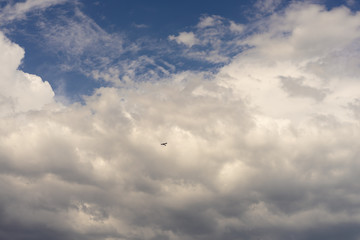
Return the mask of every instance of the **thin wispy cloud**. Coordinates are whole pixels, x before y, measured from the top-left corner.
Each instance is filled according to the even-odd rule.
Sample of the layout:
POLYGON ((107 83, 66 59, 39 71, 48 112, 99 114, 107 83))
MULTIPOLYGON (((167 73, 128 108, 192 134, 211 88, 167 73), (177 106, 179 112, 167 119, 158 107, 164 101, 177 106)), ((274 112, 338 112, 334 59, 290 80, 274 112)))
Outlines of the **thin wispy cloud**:
POLYGON ((65 55, 68 59, 63 59, 67 69, 78 68, 85 70, 88 68, 94 68, 96 64, 100 68, 110 64, 110 63, 124 52, 124 38, 119 34, 110 34, 105 31, 91 19, 85 15, 76 7, 73 12, 68 13, 72 17, 66 16, 60 16, 51 22, 42 21, 39 25, 40 30, 43 37, 51 50, 65 55))
POLYGON ((28 0, 23 2, 19 2, 12 4, 11 5, 12 1, 7 1, 9 2, 0 12, 0 18, 3 23, 15 20, 21 20, 26 18, 26 14, 33 11, 45 9, 52 6, 65 3, 66 2, 68 2, 68 0, 28 0))
POLYGON ((227 63, 231 57, 242 51, 246 46, 240 42, 245 36, 244 30, 245 26, 241 24, 230 21, 219 16, 214 15, 212 16, 203 16, 199 19, 199 23, 194 28, 192 32, 180 32, 178 36, 170 35, 168 40, 175 40, 178 44, 182 44, 191 49, 184 49, 182 56, 187 58, 210 63, 219 64, 227 63))
POLYGON ((145 24, 139 24, 133 23, 132 25, 136 28, 140 28, 141 29, 145 28, 149 28, 149 26, 145 24))
POLYGON ((261 17, 262 15, 266 15, 274 13, 275 11, 283 1, 284 0, 257 0, 254 5, 254 6, 257 11, 256 15, 258 16, 256 17, 261 17))

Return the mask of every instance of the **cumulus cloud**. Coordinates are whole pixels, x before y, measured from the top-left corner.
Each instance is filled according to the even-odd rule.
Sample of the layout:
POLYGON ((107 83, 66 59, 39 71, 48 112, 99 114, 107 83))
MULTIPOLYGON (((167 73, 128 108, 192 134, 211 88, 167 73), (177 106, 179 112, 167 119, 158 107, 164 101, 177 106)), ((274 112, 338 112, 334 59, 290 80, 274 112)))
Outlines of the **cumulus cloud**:
POLYGON ((299 118, 316 113, 329 114, 342 118, 348 118, 348 109, 344 107, 356 97, 355 89, 359 87, 356 83, 354 72, 358 72, 357 61, 352 55, 357 55, 359 33, 358 28, 359 15, 350 13, 347 8, 337 8, 327 12, 320 5, 296 4, 289 7, 284 14, 274 15, 265 26, 269 29, 261 34, 248 37, 244 42, 254 47, 237 57, 220 71, 223 75, 234 79, 225 82, 232 82, 232 87, 248 97, 254 105, 270 116, 277 117, 288 117, 294 113, 294 118, 299 118), (320 103, 309 104, 296 98, 288 99, 289 90, 291 95, 306 94, 324 100, 320 103), (343 32, 342 24, 348 26, 347 31, 343 32), (299 82, 289 81, 289 79, 304 79, 299 82), (276 109, 272 106, 282 106, 276 109), (243 77, 240 82, 239 75, 243 77), (295 84, 297 89, 295 94, 295 84))
MULTIPOLYGON (((359 110, 359 84, 357 80, 359 49, 359 15, 342 8, 327 10, 318 5, 296 4, 286 9, 283 14, 275 14, 264 22, 265 26, 240 42, 251 46, 230 59, 230 62, 214 73, 186 71, 168 75, 159 81, 136 81, 124 87, 103 87, 84 99, 84 103, 60 108, 47 108, 0 118, 0 228, 0 237, 6 239, 169 239, 174 240, 199 239, 356 239, 360 236, 359 187, 357 183, 360 167, 358 162, 360 129, 358 120, 359 110), (167 147, 160 146, 161 141, 168 141, 167 147)), ((24 51, 4 38, 0 44, 15 61, 9 61, 14 71, 5 73, 14 74, 24 51)), ((99 77, 113 79, 117 72, 114 68, 108 75, 92 72, 99 77)), ((34 81, 46 89, 44 82, 34 81)), ((0 56, 6 57, 6 51, 0 51, 0 56)), ((14 95, 10 90, 9 97, 14 95)))
POLYGON ((24 112, 31 110, 41 110, 45 105, 53 103, 54 92, 48 82, 43 82, 41 78, 31 74, 25 73, 18 69, 19 66, 24 55, 24 50, 17 45, 11 42, 0 32, 0 49, 1 53, 0 58, 0 74, 1 78, 0 85, 0 107, 1 105, 0 115, 4 116, 15 113, 24 112))

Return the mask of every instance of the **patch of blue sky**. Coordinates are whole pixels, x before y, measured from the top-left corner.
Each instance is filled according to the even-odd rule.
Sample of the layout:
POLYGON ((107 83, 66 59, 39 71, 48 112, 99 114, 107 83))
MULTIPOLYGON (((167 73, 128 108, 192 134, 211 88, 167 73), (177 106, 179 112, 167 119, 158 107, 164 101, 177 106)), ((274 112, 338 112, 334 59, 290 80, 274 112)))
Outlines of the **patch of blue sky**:
POLYGON ((130 36, 138 36, 139 33, 145 32, 151 36, 161 39, 166 39, 168 35, 185 28, 195 25, 202 14, 220 15, 231 19, 235 18, 244 21, 246 20, 245 15, 242 14, 243 10, 252 5, 255 0, 242 1, 228 0, 220 3, 219 1, 206 1, 202 0, 194 1, 190 0, 178 1, 156 0, 156 1, 133 0, 110 0, 106 1, 88 1, 92 4, 87 4, 82 7, 84 13, 93 19, 101 26, 108 31, 121 31, 128 30, 130 36), (133 31, 137 28, 140 31, 133 31))

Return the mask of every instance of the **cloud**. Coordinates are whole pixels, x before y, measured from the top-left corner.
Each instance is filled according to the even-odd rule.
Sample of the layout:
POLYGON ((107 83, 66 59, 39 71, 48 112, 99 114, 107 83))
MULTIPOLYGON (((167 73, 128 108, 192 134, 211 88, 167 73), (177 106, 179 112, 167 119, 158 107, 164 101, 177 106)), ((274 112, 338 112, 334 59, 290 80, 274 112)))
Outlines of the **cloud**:
POLYGON ((284 77, 281 76, 280 78, 282 85, 283 89, 291 96, 298 97, 308 97, 313 99, 319 101, 323 100, 326 96, 326 92, 328 92, 324 89, 319 89, 308 86, 303 84, 303 79, 295 79, 284 77))
POLYGON ((18 69, 21 61, 24 56, 24 50, 17 45, 11 42, 0 32, 0 49, 2 53, 0 56, 0 74, 1 78, 0 97, 0 104, 1 108, 0 115, 5 116, 16 113, 29 111, 30 110, 41 110, 45 105, 53 103, 54 92, 48 82, 43 82, 41 78, 31 74, 25 73, 18 69))
POLYGON ((198 28, 202 28, 211 27, 216 25, 221 24, 222 20, 223 19, 219 16, 213 15, 211 16, 205 16, 201 17, 199 23, 197 25, 198 28))
POLYGON ((132 25, 136 28, 149 28, 149 26, 145 24, 139 24, 133 23, 132 25))
POLYGON ((189 47, 191 47, 196 44, 198 43, 198 38, 197 40, 193 32, 180 32, 178 36, 171 35, 169 36, 169 40, 173 40, 177 42, 179 44, 184 44, 189 47))
POLYGON ((241 33, 244 29, 244 25, 235 23, 234 21, 230 21, 230 27, 229 27, 232 32, 234 32, 241 33))
MULTIPOLYGON (((50 13, 55 17, 47 19, 43 17, 34 17, 31 27, 36 29, 35 34, 31 36, 41 47, 44 51, 42 53, 55 61, 50 64, 44 62, 42 67, 48 71, 47 75, 53 76, 54 85, 57 84, 59 76, 63 76, 69 73, 76 73, 86 77, 93 85, 107 84, 119 86, 125 82, 129 82, 137 78, 145 79, 162 77, 167 74, 174 71, 174 66, 170 63, 161 59, 159 55, 169 51, 169 44, 163 44, 145 37, 138 39, 134 41, 130 41, 125 33, 119 32, 109 32, 100 27, 95 21, 81 11, 80 6, 69 4, 66 9, 60 8, 54 8, 50 13)), ((76 79, 66 81, 76 81, 76 79)), ((89 92, 94 91, 91 88, 89 92)))
POLYGON ((271 29, 266 34, 256 35, 250 38, 248 43, 254 46, 258 46, 257 50, 261 51, 270 56, 277 57, 284 53, 285 58, 292 54, 292 57, 302 57, 309 58, 331 53, 336 50, 342 49, 360 35, 356 29, 359 23, 357 23, 359 16, 355 14, 352 18, 348 16, 351 15, 350 10, 344 7, 337 8, 329 12, 325 11, 324 7, 317 5, 299 4, 292 4, 284 15, 280 14, 276 14, 271 17, 270 24, 265 24, 271 29), (344 29, 339 23, 347 24, 344 29), (287 22, 283 22, 286 18, 287 22), (320 16, 321 18, 315 21, 320 16))
POLYGON ((353 56, 358 54, 358 43, 359 33, 358 28, 359 14, 353 14, 347 9, 342 7, 327 11, 319 5, 299 4, 290 5, 284 14, 274 15, 263 23, 260 31, 264 28, 261 34, 250 35, 243 42, 253 47, 237 57, 219 72, 230 79, 224 82, 228 85, 231 81, 232 88, 248 98, 257 108, 268 116, 288 118, 293 115, 292 120, 318 113, 335 115, 341 118, 348 118, 348 109, 344 107, 356 98, 355 89, 359 87, 356 83, 354 75, 358 70, 355 66, 358 62, 353 56), (295 95, 295 86, 290 87, 291 81, 284 80, 283 75, 288 79, 304 79, 303 83, 308 87, 302 88, 301 92, 309 97, 310 91, 312 96, 324 100, 320 103, 312 103, 294 98, 288 99, 289 90, 293 96, 300 94, 299 81, 295 95), (348 28, 345 33, 341 27, 344 23, 348 28), (281 106, 281 108, 274 108, 274 106, 281 106))
POLYGON ((74 8, 71 12, 67 13, 72 17, 59 15, 58 17, 49 22, 43 21, 38 24, 43 37, 51 50, 57 53, 61 53, 67 56, 67 60, 64 67, 69 69, 76 68, 94 68, 95 65, 100 65, 99 68, 109 64, 113 59, 115 54, 117 56, 123 53, 124 41, 122 36, 118 34, 110 34, 103 30, 98 24, 81 12, 78 8, 74 8))
POLYGON ((67 2, 67 0, 27 0, 23 2, 18 2, 14 4, 8 3, 0 12, 0 18, 2 22, 12 21, 15 20, 24 19, 26 16, 26 14, 32 11, 37 10, 41 10, 49 7, 54 5, 61 4, 67 2))
MULTIPOLYGON (((59 76, 69 73, 76 73, 86 77, 92 81, 94 80, 98 82, 92 85, 105 84, 114 84, 116 87, 120 85, 124 76, 130 75, 138 70, 130 72, 132 60, 136 59, 140 62, 142 57, 136 54, 140 48, 138 42, 131 42, 127 40, 125 35, 121 33, 110 33, 101 28, 94 20, 90 18, 81 11, 78 6, 72 6, 66 10, 60 9, 54 9, 52 14, 56 17, 50 19, 38 18, 34 20, 37 35, 32 37, 35 37, 43 44, 44 54, 49 55, 51 59, 55 59, 57 63, 53 64, 43 63, 48 71, 47 75, 54 77, 53 82, 57 84, 59 76)), ((65 80, 67 81, 77 81, 77 79, 65 80)), ((91 88, 89 92, 94 91, 91 88)))
MULTIPOLYGON (((34 111, 26 111, 0 118, 0 236, 5 239, 43 239, 53 235, 59 239, 226 239, 356 239, 360 236, 359 189, 357 182, 360 167, 358 163, 360 130, 357 117, 359 110, 357 71, 359 27, 358 14, 354 14, 343 8, 328 10, 316 5, 296 4, 267 19, 262 27, 252 34, 237 40, 251 46, 229 59, 228 63, 214 72, 185 71, 167 74, 165 78, 132 81, 127 86, 98 88, 93 95, 85 97, 83 104, 75 103, 62 108, 51 106, 34 111), (159 144, 163 141, 169 142, 165 148, 159 144)), ((8 67, 0 68, 4 75, 25 74, 16 69, 24 53, 20 47, 3 38, 0 45, 0 59, 10 59, 8 67)), ((119 72, 113 68, 108 75, 93 74, 112 81, 119 72)), ((33 76, 44 92, 50 92, 45 83, 33 76)), ((142 62, 151 63, 152 58, 142 58, 142 62)), ((15 95, 9 90, 8 98, 15 95)), ((136 66, 142 63, 131 61, 136 66)))
POLYGON ((283 1, 281 0, 257 0, 254 5, 254 6, 257 10, 256 14, 258 15, 257 17, 261 16, 262 15, 271 14, 275 12, 275 11, 283 1))
POLYGON ((181 32, 176 38, 173 34, 169 36, 169 40, 175 40, 179 44, 184 44, 191 48, 183 50, 181 55, 186 58, 189 59, 216 64, 228 63, 230 57, 235 55, 242 51, 245 46, 240 46, 239 42, 244 36, 245 26, 241 24, 230 21, 219 16, 214 15, 210 16, 203 16, 199 19, 199 23, 194 28, 194 32, 181 32))

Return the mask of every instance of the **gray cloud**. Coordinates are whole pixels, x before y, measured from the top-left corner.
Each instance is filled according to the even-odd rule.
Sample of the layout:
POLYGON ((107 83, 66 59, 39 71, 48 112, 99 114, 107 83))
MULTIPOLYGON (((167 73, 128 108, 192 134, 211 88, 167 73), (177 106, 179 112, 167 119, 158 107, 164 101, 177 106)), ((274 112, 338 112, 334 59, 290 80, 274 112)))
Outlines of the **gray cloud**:
POLYGON ((323 100, 326 96, 327 90, 325 89, 320 89, 314 88, 310 86, 304 85, 304 81, 302 78, 296 79, 281 76, 279 77, 280 79, 282 84, 282 88, 291 96, 296 97, 306 97, 311 98, 317 101, 319 101, 323 100))

